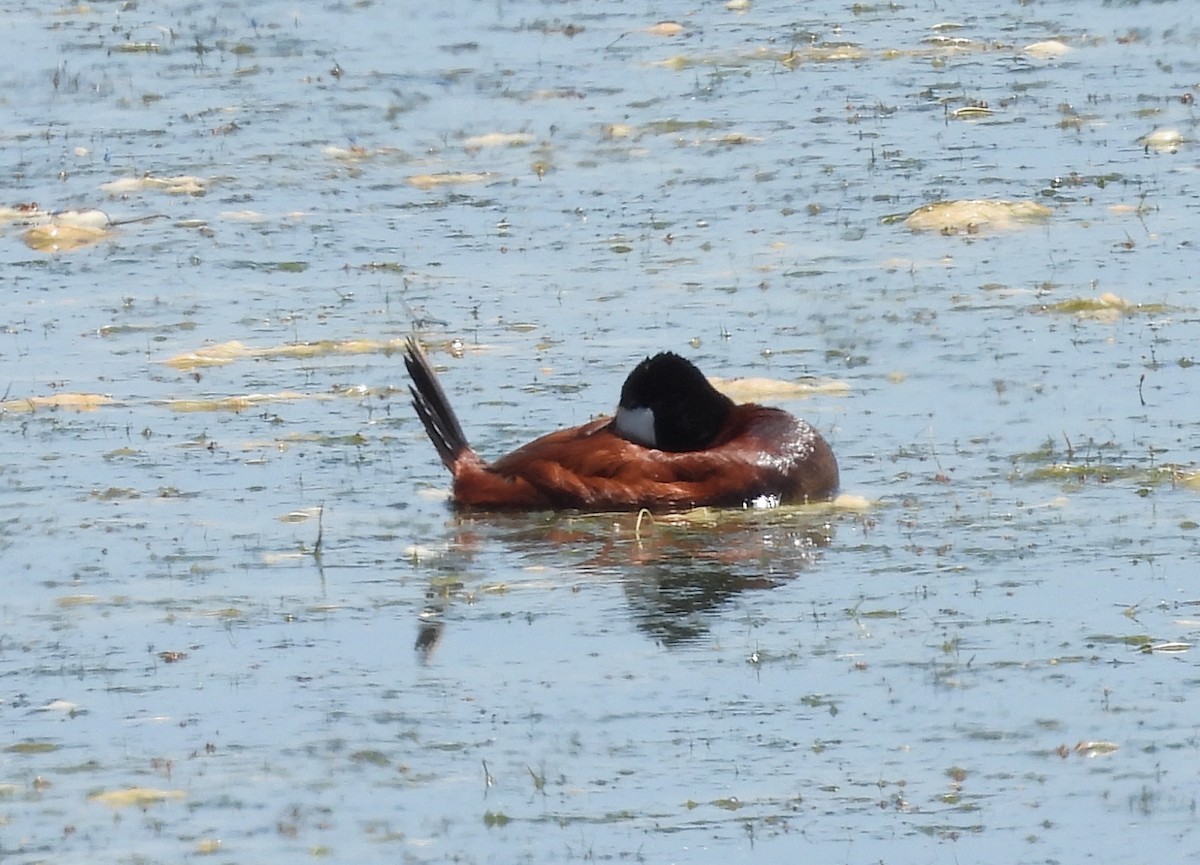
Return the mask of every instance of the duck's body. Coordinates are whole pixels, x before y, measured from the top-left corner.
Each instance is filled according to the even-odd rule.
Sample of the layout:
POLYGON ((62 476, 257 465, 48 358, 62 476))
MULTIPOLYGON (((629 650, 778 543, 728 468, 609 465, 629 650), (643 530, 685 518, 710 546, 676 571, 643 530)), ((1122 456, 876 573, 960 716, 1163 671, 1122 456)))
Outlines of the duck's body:
POLYGON ((702 506, 725 507, 824 500, 832 496, 838 486, 838 464, 828 444, 812 426, 782 410, 751 404, 737 405, 714 389, 692 363, 667 352, 643 361, 626 380, 617 414, 543 436, 488 465, 471 449, 429 363, 414 340, 409 339, 405 361, 413 381, 413 404, 440 456, 453 475, 453 504, 459 508, 490 510, 578 509, 592 511, 671 510, 702 506))

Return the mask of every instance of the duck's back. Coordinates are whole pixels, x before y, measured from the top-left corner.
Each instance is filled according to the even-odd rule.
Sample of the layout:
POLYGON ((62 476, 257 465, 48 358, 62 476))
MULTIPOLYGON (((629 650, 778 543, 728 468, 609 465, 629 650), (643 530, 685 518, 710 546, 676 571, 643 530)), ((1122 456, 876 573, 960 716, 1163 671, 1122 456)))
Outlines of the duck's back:
POLYGON ((738 454, 739 458, 753 464, 758 471, 752 485, 763 492, 746 498, 742 501, 750 501, 762 495, 777 496, 781 503, 800 503, 830 499, 836 492, 839 482, 839 470, 835 455, 826 440, 811 424, 781 409, 750 404, 737 406, 725 440, 715 443, 713 451, 730 449, 738 454))
POLYGON ((456 500, 466 506, 537 506, 588 510, 673 509, 701 506, 736 506, 758 502, 794 503, 827 499, 835 492, 839 481, 836 459, 824 438, 809 424, 780 409, 751 405, 737 406, 721 437, 704 450, 672 452, 645 447, 618 436, 606 418, 543 436, 485 467, 472 468, 470 477, 456 479, 456 500), (481 470, 490 475, 486 484, 475 475, 481 470), (501 477, 507 482, 497 488, 501 477))

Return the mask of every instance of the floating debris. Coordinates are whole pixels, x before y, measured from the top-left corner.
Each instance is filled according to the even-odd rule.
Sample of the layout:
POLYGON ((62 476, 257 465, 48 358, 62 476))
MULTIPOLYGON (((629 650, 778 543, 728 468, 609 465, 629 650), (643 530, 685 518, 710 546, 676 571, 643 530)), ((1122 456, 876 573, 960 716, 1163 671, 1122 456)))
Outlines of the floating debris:
POLYGON ((428 190, 445 186, 488 183, 498 179, 499 175, 495 173, 487 172, 466 173, 462 172, 444 172, 446 173, 413 175, 406 178, 409 185, 421 190, 428 190))
POLYGON ((140 177, 121 178, 101 185, 100 190, 111 196, 123 196, 148 191, 161 191, 171 195, 180 195, 201 196, 206 194, 210 181, 191 175, 182 175, 171 177, 155 177, 151 175, 144 175, 140 177))
POLYGON ((1180 641, 1167 642, 1152 644, 1148 644, 1141 647, 1140 651, 1147 654, 1154 653, 1164 653, 1175 654, 1190 651, 1192 644, 1180 641))
POLYGON ((58 597, 54 603, 61 608, 70 608, 84 606, 89 606, 98 603, 99 600, 97 596, 92 594, 76 594, 58 597))
POLYGON ((22 235, 23 242, 31 249, 38 252, 53 253, 67 252, 93 245, 111 236, 112 232, 106 229, 51 223, 43 226, 36 226, 29 229, 22 235))
POLYGON ((1045 60, 1055 60, 1060 59, 1072 50, 1069 46, 1058 40, 1044 40, 1027 45, 1022 49, 1023 53, 1036 59, 1045 60))
POLYGON ((96 209, 60 211, 50 214, 34 210, 25 210, 23 220, 33 225, 22 236, 23 242, 30 248, 36 251, 49 253, 66 252, 92 245, 112 236, 111 221, 107 213, 96 209))
POLYGON ((229 341, 171 357, 161 363, 182 370, 191 370, 203 367, 226 365, 237 360, 254 356, 254 350, 238 341, 229 341))
POLYGON ((0 224, 8 223, 17 224, 38 224, 50 222, 52 214, 40 208, 36 202, 29 202, 12 206, 0 206, 0 224))
POLYGON ((713 55, 687 54, 675 55, 651 64, 678 72, 700 67, 715 67, 742 68, 757 64, 781 65, 789 69, 811 64, 850 62, 861 62, 871 58, 871 53, 861 47, 846 43, 831 43, 795 47, 785 52, 770 48, 760 47, 749 51, 737 50, 725 54, 713 55))
POLYGON ((601 128, 602 137, 607 140, 617 140, 635 137, 638 133, 637 128, 633 125, 621 123, 613 123, 611 124, 604 124, 601 128))
POLYGON ((869 53, 860 47, 852 44, 828 44, 795 48, 777 58, 785 67, 792 68, 799 65, 810 64, 847 62, 857 62, 869 59, 869 53))
POLYGON ((995 112, 985 105, 968 105, 956 109, 950 112, 949 116, 953 119, 966 120, 977 120, 993 116, 995 112))
POLYGON ((251 347, 235 340, 206 347, 174 356, 160 362, 166 365, 184 371, 205 367, 226 365, 239 360, 273 358, 307 359, 321 356, 381 353, 386 354, 403 350, 404 340, 400 339, 386 341, 362 339, 322 340, 317 342, 289 344, 260 348, 251 347))
POLYGON ((377 159, 405 155, 397 148, 391 147, 367 148, 355 145, 347 148, 334 146, 325 147, 322 152, 325 156, 344 163, 356 163, 369 161, 377 159))
POLYGON ((260 224, 268 221, 268 217, 260 212, 252 210, 240 210, 238 211, 222 211, 218 214, 219 218, 226 221, 250 224, 260 224))
POLYGON ((671 21, 663 21, 639 31, 648 35, 660 37, 673 37, 678 35, 684 31, 684 25, 671 21))
POLYGON ((836 511, 855 513, 864 513, 873 509, 875 505, 871 500, 861 495, 846 493, 841 493, 830 503, 830 507, 836 511))
POLYGON ((762 138, 735 131, 724 135, 708 139, 708 143, 726 146, 735 146, 762 142, 762 138))
POLYGON ((155 42, 123 42, 114 46, 112 50, 116 53, 160 53, 162 49, 161 45, 155 42))
POLYGON ((903 223, 912 231, 935 231, 945 234, 974 234, 984 229, 997 230, 1015 230, 1043 223, 1053 215, 1051 208, 1036 202, 1023 200, 981 199, 936 202, 921 206, 908 215, 903 223))
POLYGON ((1079 741, 1074 748, 1075 752, 1086 757, 1093 757, 1111 754, 1119 750, 1119 746, 1115 743, 1106 741, 1079 741))
POLYGON ((786 399, 805 398, 816 395, 845 395, 851 391, 847 382, 832 379, 814 380, 810 382, 795 382, 758 377, 724 379, 710 376, 709 381, 720 391, 737 402, 752 402, 767 399, 786 399))
POLYGON ((89 411, 115 403, 109 395, 81 393, 61 393, 50 396, 40 396, 11 399, 0 403, 0 412, 35 412, 39 410, 60 408, 81 411, 89 411))
POLYGON ((1185 138, 1179 130, 1170 128, 1159 128, 1138 139, 1138 143, 1144 147, 1148 152, 1175 154, 1185 142, 1185 138))
POLYGON ((526 146, 533 142, 533 135, 526 133, 507 133, 496 132, 480 135, 471 136, 463 140, 463 149, 469 152, 475 152, 487 148, 510 147, 519 147, 526 146))
POLYGON ((241 412, 257 406, 270 403, 330 398, 326 395, 317 395, 298 392, 285 391, 276 393, 257 393, 209 399, 178 399, 168 400, 162 403, 168 409, 178 412, 207 412, 224 411, 241 412))
POLYGON ((93 794, 88 797, 88 801, 100 803, 115 808, 122 808, 132 806, 144 807, 169 800, 181 800, 187 797, 183 790, 167 790, 144 787, 133 787, 124 789, 103 792, 93 794))
POLYGON ((292 511, 277 517, 278 521, 286 523, 294 523, 305 522, 312 519, 320 517, 322 511, 322 507, 311 507, 302 510, 292 511))

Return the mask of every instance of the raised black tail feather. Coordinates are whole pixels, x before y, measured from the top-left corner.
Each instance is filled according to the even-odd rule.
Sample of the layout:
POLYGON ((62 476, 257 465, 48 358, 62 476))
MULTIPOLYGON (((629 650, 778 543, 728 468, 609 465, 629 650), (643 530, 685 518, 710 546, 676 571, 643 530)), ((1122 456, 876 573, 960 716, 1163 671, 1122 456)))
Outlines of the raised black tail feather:
POLYGON ((456 415, 438 381, 436 374, 415 339, 410 336, 406 341, 405 364, 412 381, 410 389, 413 399, 412 403, 440 457, 446 467, 452 469, 457 459, 469 446, 456 415))

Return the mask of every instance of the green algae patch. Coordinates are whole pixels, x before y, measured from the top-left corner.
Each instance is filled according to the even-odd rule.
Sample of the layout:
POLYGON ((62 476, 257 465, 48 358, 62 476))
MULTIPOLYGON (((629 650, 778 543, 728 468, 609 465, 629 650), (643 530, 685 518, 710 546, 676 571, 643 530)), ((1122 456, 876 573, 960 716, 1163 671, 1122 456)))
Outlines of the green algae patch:
POLYGON ((1140 314, 1158 315, 1170 312, 1172 308, 1162 303, 1134 303, 1112 293, 1105 293, 1098 296, 1089 298, 1083 297, 1070 298, 1052 303, 1041 304, 1033 308, 1035 312, 1049 314, 1072 315, 1082 319, 1104 322, 1114 322, 1120 319, 1140 314))
POLYGON ((1175 485, 1200 489, 1196 471, 1186 471, 1181 466, 1170 464, 1151 466, 1105 462, 1055 462, 1015 472, 1011 479, 1037 482, 1047 481, 1078 484, 1093 483, 1106 484, 1121 481, 1145 487, 1171 486, 1175 485))
POLYGON ((352 762, 362 765, 371 765, 379 767, 386 767, 390 765, 391 761, 386 755, 379 751, 373 750, 360 750, 353 753, 349 756, 352 762))
POLYGON ((51 753, 59 750, 59 746, 50 742, 35 740, 26 740, 5 747, 3 752, 13 754, 34 755, 51 753))
POLYGON ((1123 486, 1136 485, 1140 495, 1147 495, 1151 489, 1164 487, 1192 489, 1200 489, 1200 471, 1193 465, 1156 461, 1157 452, 1145 459, 1131 458, 1127 449, 1111 442, 1097 442, 1091 439, 1074 446, 1068 439, 1066 449, 1059 447, 1055 439, 1049 438, 1036 450, 1015 454, 1010 458, 1013 468, 1010 481, 1049 482, 1077 488, 1085 485, 1118 483, 1123 486))
POLYGON ((1154 643, 1153 637, 1146 634, 1092 634, 1087 637, 1087 643, 1110 645, 1121 645, 1140 650, 1154 643))
POLYGON ((494 812, 489 810, 484 813, 483 818, 484 825, 489 828, 501 828, 512 822, 512 818, 501 812, 494 812))

